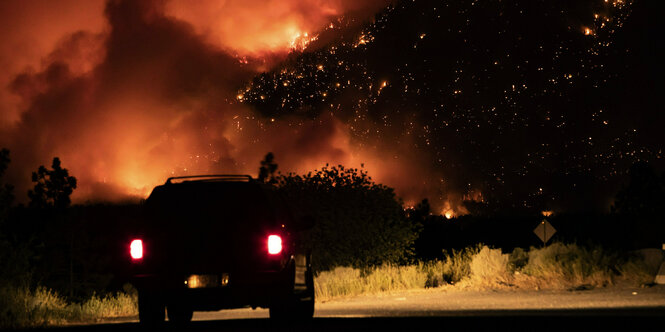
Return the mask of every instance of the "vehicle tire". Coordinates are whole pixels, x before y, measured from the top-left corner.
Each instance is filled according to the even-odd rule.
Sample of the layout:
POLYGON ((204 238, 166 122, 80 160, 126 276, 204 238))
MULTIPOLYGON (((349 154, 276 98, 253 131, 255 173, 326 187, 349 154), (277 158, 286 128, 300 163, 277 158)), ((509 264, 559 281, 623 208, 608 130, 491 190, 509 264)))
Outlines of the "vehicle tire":
POLYGON ((192 321, 193 314, 193 310, 179 303, 175 303, 167 305, 167 314, 169 322, 173 323, 174 325, 179 326, 185 325, 192 321))
POLYGON ((139 293, 138 300, 139 320, 142 325, 154 326, 163 323, 165 319, 165 307, 164 302, 160 296, 155 292, 144 290, 140 290, 139 293))
POLYGON ((314 314, 314 300, 313 296, 306 299, 299 299, 295 304, 293 313, 293 317, 298 320, 305 320, 312 319, 314 314))
POLYGON ((306 273, 306 277, 307 291, 300 296, 296 304, 295 313, 294 313, 298 319, 304 320, 305 319, 312 319, 314 314, 315 301, 314 282, 313 278, 313 274, 310 268, 306 273))
POLYGON ((314 289, 313 274, 310 268, 307 272, 306 278, 307 290, 300 294, 291 293, 291 294, 281 301, 270 306, 269 311, 270 318, 274 320, 287 321, 299 320, 297 321, 312 319, 314 314, 315 299, 314 294, 314 289))

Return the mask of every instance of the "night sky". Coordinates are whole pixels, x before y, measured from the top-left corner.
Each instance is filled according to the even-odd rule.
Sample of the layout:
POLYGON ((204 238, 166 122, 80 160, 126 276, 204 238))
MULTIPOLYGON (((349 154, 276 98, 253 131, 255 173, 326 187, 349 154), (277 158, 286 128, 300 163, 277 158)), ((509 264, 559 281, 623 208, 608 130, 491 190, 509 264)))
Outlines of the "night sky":
MULTIPOLYGON (((647 161, 659 171, 663 170, 663 116, 664 67, 662 5, 657 1, 601 0, 579 1, 400 1, 389 5, 377 0, 360 5, 347 1, 306 1, 297 5, 236 3, 220 10, 219 22, 232 22, 218 27, 214 11, 184 9, 181 1, 112 2, 99 5, 99 21, 64 31, 32 67, 8 60, 21 53, 3 47, 1 60, 13 66, 1 76, 8 89, 0 95, 4 113, 0 136, 13 155, 9 175, 21 191, 28 187, 29 173, 57 155, 80 181, 79 203, 93 198, 116 200, 128 195, 141 195, 169 175, 242 172, 255 174, 263 154, 273 151, 282 172, 305 172, 329 163, 366 168, 376 180, 394 187, 408 206, 428 197, 436 211, 464 214, 463 200, 471 200, 506 210, 607 211, 631 164, 647 161), (282 30, 290 32, 286 39, 275 34, 282 30), (9 103, 9 95, 20 97, 9 103)), ((9 40, 21 39, 20 28, 16 31, 9 40)))

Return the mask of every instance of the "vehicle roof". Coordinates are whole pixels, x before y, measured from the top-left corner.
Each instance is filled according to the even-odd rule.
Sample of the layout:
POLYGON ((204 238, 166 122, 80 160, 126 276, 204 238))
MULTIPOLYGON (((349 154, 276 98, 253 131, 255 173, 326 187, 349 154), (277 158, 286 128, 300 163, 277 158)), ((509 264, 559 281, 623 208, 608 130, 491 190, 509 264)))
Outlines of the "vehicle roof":
POLYGON ((262 216, 261 219, 280 220, 291 220, 291 213, 285 201, 279 197, 272 186, 251 179, 233 180, 207 179, 197 178, 179 182, 169 181, 162 185, 155 187, 146 201, 146 206, 155 213, 170 215, 174 217, 178 215, 184 215, 200 218, 216 215, 224 215, 238 217, 262 216))
POLYGON ((246 181, 242 182, 238 181, 199 180, 198 180, 193 181, 185 181, 177 183, 168 183, 155 187, 145 203, 149 203, 152 201, 172 198, 191 199, 206 197, 225 196, 231 193, 246 197, 250 196, 259 198, 266 195, 266 192, 271 191, 270 187, 264 184, 254 181, 246 181))

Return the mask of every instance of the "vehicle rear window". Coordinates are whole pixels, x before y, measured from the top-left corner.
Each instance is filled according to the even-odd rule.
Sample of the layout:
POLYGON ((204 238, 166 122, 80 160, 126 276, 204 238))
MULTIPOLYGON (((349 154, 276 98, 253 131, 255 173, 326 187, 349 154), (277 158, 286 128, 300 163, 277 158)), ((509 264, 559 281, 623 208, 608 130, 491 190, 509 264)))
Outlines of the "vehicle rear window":
POLYGON ((222 225, 226 227, 254 227, 271 225, 275 223, 276 215, 272 202, 267 198, 266 193, 260 186, 251 183, 235 182, 224 183, 218 182, 188 182, 157 187, 146 201, 147 211, 151 217, 152 223, 157 223, 161 226, 187 226, 222 225))

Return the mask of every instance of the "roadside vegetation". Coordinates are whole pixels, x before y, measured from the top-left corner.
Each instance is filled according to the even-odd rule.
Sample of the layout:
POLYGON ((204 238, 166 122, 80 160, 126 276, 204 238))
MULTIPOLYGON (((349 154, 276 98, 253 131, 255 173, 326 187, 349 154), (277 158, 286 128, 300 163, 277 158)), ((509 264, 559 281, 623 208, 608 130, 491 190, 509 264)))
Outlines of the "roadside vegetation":
POLYGON ((136 293, 132 291, 120 292, 103 296, 94 295, 88 299, 79 303, 69 302, 65 298, 54 291, 44 287, 35 287, 37 288, 2 286, 0 290, 0 328, 19 328, 36 327, 69 323, 75 323, 94 322, 106 319, 135 316, 138 314, 136 293))
POLYGON ((510 253, 504 253, 499 249, 493 249, 481 245, 447 253, 442 260, 431 261, 402 266, 388 264, 364 270, 345 267, 339 267, 329 271, 321 272, 315 280, 317 302, 343 296, 350 296, 387 291, 393 291, 444 287, 456 290, 477 290, 500 289, 529 290, 552 289, 586 290, 596 288, 622 285, 638 287, 651 284, 659 267, 659 259, 651 259, 640 252, 624 253, 607 251, 599 247, 587 248, 574 244, 554 243, 542 248, 531 248, 527 250, 517 248, 510 253))
MULTIPOLYGON (((315 279, 316 298, 318 302, 344 297, 395 291, 436 288, 460 291, 469 290, 530 290, 553 289, 584 290, 622 285, 638 287, 651 284, 658 268, 657 260, 650 259, 640 252, 626 253, 610 252, 599 247, 587 248, 574 244, 554 243, 545 247, 526 250, 517 248, 510 253, 480 245, 446 253, 443 260, 416 263, 405 265, 385 264, 371 268, 337 267, 331 270, 320 272, 315 279)), ((82 322, 92 322, 121 317, 132 317, 138 315, 136 291, 128 284, 123 291, 103 296, 94 295, 88 299, 80 302, 68 302, 66 298, 46 287, 0 287, 0 326, 6 328, 30 327, 82 322)))

